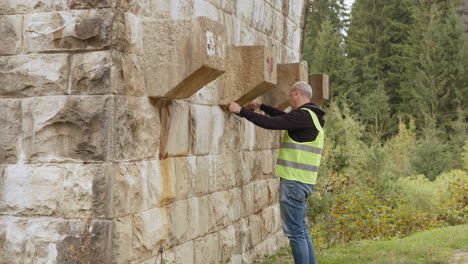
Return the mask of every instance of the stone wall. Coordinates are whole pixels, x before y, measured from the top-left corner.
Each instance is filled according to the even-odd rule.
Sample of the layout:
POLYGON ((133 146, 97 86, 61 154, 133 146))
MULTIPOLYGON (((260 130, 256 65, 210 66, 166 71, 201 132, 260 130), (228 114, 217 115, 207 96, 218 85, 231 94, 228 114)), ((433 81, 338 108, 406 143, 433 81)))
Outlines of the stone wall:
POLYGON ((278 179, 274 171, 274 163, 279 145, 280 132, 267 131, 235 118, 221 106, 231 97, 246 102, 277 86, 276 64, 299 63, 304 0, 1 0, 0 5, 0 194, 0 263, 154 263, 161 248, 164 258, 181 263, 251 263, 254 259, 287 244, 280 227, 278 196, 278 179))

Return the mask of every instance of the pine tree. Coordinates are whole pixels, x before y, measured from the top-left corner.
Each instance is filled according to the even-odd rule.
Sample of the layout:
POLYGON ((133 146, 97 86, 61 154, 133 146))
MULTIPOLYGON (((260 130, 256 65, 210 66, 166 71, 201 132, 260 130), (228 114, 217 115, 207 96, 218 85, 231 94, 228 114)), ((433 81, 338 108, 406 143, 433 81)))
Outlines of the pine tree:
POLYGON ((343 44, 343 39, 341 34, 333 29, 332 23, 328 20, 325 20, 322 25, 321 29, 316 38, 316 44, 312 51, 312 59, 308 62, 310 71, 324 73, 329 76, 330 92, 331 100, 351 100, 352 98, 356 98, 355 92, 350 85, 350 82, 352 77, 349 68, 349 62, 345 55, 343 44))
POLYGON ((423 125, 428 119, 434 120, 441 126, 447 128, 451 121, 457 119, 457 109, 465 109, 468 98, 467 90, 468 86, 468 55, 465 51, 466 40, 459 16, 456 12, 454 1, 441 1, 433 3, 421 1, 415 15, 416 23, 411 32, 408 44, 406 48, 405 69, 404 81, 399 92, 403 100, 401 109, 416 118, 417 126, 423 125))
POLYGON ((304 35, 304 59, 308 62, 314 61, 312 56, 313 50, 318 43, 317 41, 317 37, 324 21, 329 21, 331 24, 334 32, 337 32, 342 35, 347 26, 347 20, 348 14, 343 0, 308 0, 308 13, 306 19, 306 25, 304 35))
POLYGON ((398 92, 400 87, 402 73, 404 69, 401 65, 404 45, 408 37, 412 22, 411 11, 412 2, 408 0, 390 0, 386 1, 370 0, 356 0, 353 6, 347 40, 347 53, 351 60, 353 74, 356 80, 354 84, 360 97, 351 107, 358 113, 362 121, 366 123, 369 129, 373 131, 373 136, 387 136, 397 131, 397 105, 400 101, 398 92))

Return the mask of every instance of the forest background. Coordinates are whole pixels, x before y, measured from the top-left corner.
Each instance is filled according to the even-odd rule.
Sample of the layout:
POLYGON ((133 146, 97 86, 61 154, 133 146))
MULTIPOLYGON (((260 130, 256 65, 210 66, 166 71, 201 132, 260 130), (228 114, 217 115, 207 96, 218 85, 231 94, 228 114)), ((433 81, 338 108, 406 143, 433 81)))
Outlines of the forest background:
POLYGON ((468 143, 467 128, 468 112, 467 108, 468 92, 468 54, 467 25, 462 22, 462 15, 468 15, 468 2, 459 0, 356 0, 349 13, 343 0, 315 0, 309 2, 303 47, 304 57, 308 63, 310 72, 329 74, 330 80, 330 101, 322 107, 327 112, 325 125, 326 141, 317 185, 311 198, 309 215, 312 235, 316 248, 328 248, 354 240, 366 239, 379 240, 403 237, 414 232, 433 228, 467 223, 468 185, 468 143))

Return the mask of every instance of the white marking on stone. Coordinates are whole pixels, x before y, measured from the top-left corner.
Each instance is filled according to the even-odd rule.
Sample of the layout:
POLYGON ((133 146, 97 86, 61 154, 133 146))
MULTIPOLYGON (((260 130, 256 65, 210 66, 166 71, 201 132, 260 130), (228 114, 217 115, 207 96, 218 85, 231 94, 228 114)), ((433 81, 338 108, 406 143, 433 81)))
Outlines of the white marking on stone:
POLYGON ((207 48, 207 53, 210 57, 211 56, 215 55, 216 50, 215 47, 214 35, 213 32, 209 31, 206 32, 207 48))
POLYGON ((46 263, 52 264, 56 263, 56 259, 58 254, 56 244, 54 243, 50 243, 48 249, 48 262, 46 263))

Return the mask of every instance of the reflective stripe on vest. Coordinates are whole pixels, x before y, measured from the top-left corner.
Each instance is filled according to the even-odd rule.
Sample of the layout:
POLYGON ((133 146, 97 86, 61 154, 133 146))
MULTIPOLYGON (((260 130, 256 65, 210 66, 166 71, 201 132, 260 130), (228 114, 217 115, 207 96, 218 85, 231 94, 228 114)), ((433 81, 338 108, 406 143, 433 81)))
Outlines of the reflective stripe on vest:
POLYGON ((316 139, 310 142, 296 142, 290 137, 287 131, 285 131, 282 144, 279 152, 276 167, 277 172, 279 176, 286 179, 298 181, 309 184, 315 184, 319 168, 324 140, 324 131, 315 113, 309 109, 305 108, 300 109, 308 111, 311 116, 315 126, 319 132, 316 139))

